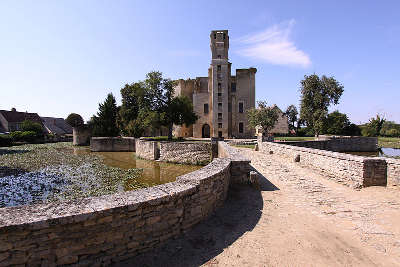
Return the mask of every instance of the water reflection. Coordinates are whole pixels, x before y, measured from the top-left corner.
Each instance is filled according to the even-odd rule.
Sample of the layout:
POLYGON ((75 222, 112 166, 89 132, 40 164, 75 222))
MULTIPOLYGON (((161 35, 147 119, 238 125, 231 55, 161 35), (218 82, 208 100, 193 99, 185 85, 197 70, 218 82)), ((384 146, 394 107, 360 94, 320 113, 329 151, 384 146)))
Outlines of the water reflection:
POLYGON ((178 164, 167 163, 155 161, 138 159, 133 152, 92 152, 87 148, 78 148, 74 147, 74 155, 81 155, 91 153, 95 155, 99 155, 103 158, 104 162, 107 166, 120 168, 123 169, 131 169, 135 168, 143 170, 141 177, 137 180, 140 182, 151 185, 156 185, 170 182, 175 181, 178 176, 194 171, 201 168, 202 166, 178 164))
POLYGON ((400 157, 400 149, 392 148, 381 148, 377 151, 373 152, 346 152, 344 153, 350 154, 362 156, 371 157, 400 157))

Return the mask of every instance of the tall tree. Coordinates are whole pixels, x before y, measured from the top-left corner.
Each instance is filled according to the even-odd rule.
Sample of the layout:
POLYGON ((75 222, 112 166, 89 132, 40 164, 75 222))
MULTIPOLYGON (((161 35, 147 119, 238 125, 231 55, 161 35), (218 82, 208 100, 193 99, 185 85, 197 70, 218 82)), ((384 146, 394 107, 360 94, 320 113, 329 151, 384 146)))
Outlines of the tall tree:
POLYGON ((84 121, 80 114, 75 113, 70 113, 66 119, 66 121, 70 126, 74 127, 78 127, 83 125, 84 123, 84 121))
POLYGON ((93 136, 117 136, 119 133, 119 129, 117 126, 117 120, 118 108, 116 104, 116 101, 112 93, 109 93, 106 98, 104 102, 99 104, 99 110, 97 116, 93 116, 92 119, 93 132, 93 136))
POLYGON ((380 133, 385 121, 386 121, 384 117, 378 114, 377 114, 375 118, 374 117, 369 120, 369 121, 363 129, 362 134, 365 136, 378 136, 380 133))
POLYGON ((247 115, 249 124, 249 127, 254 128, 261 126, 264 134, 268 134, 273 128, 278 120, 278 116, 279 109, 276 105, 270 106, 268 106, 266 101, 258 101, 257 104, 258 104, 258 108, 257 109, 253 108, 247 111, 247 115))
POLYGON ((285 115, 288 117, 289 127, 290 130, 294 130, 296 129, 295 124, 296 122, 298 127, 298 111, 296 106, 295 105, 291 105, 289 106, 288 106, 285 112, 285 115))
POLYGON ((315 135, 318 136, 323 129, 326 118, 328 113, 328 109, 331 104, 338 104, 341 96, 343 94, 344 88, 341 84, 332 77, 327 77, 324 75, 320 78, 315 74, 307 76, 306 74, 301 82, 301 101, 300 118, 303 119, 307 126, 313 129, 315 135))

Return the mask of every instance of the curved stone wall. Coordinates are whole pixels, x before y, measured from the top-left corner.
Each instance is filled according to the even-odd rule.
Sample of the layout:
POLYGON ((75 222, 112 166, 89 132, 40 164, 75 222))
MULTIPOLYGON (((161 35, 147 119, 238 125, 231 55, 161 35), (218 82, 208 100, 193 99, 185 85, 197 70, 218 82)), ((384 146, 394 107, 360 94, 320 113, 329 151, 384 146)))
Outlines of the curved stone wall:
POLYGON ((200 170, 181 176, 174 182, 140 190, 84 199, 76 201, 4 208, 0 208, 0 265, 12 265, 27 264, 31 266, 48 265, 80 264, 85 265, 105 265, 131 257, 185 231, 211 214, 218 207, 222 205, 226 197, 231 178, 231 160, 226 158, 217 158, 200 170))

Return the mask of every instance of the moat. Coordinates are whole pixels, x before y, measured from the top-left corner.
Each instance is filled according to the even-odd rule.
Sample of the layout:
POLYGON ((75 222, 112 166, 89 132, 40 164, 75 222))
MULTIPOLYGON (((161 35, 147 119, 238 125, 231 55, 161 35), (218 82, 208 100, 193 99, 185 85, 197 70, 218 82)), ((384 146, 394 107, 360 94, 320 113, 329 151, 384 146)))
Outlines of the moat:
POLYGON ((40 203, 51 201, 61 201, 72 200, 86 197, 97 196, 138 189, 148 187, 173 181, 179 176, 201 168, 202 166, 177 164, 137 159, 133 152, 92 152, 86 147, 74 147, 69 143, 55 143, 53 144, 41 144, 14 146, 0 149, 0 207, 13 206, 40 203))

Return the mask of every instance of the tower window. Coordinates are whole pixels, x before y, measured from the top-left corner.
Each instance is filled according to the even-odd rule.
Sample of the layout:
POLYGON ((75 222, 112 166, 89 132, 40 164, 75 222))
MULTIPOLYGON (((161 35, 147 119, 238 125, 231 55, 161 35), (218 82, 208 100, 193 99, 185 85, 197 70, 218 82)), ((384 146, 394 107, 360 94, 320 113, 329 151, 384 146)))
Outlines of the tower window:
POLYGON ((222 103, 218 103, 218 111, 222 111, 222 103))
POLYGON ((217 65, 217 70, 220 71, 221 71, 221 65, 217 65))
POLYGON ((222 113, 218 113, 218 119, 222 119, 222 113))
POLYGON ((225 40, 226 36, 225 32, 223 35, 223 39, 225 40))
POLYGON ((232 92, 236 92, 236 83, 232 83, 231 86, 231 90, 232 92))
POLYGON ((221 59, 221 55, 217 55, 217 58, 220 59, 221 59))
POLYGON ((216 39, 216 34, 214 32, 214 39, 216 39))
POLYGON ((221 83, 218 83, 218 91, 221 91, 222 88, 221 83))
POLYGON ((218 128, 222 128, 222 123, 218 123, 218 128))
POLYGON ((222 138, 222 131, 218 131, 218 137, 221 138, 222 138))
POLYGON ((239 113, 243 113, 244 111, 244 106, 243 102, 239 102, 239 113))
POLYGON ((222 93, 219 92, 218 95, 219 98, 222 97, 222 93))
POLYGON ((208 114, 209 110, 208 104, 204 104, 204 114, 208 114))
POLYGON ((244 128, 243 126, 243 122, 239 122, 239 133, 243 133, 243 129, 244 131, 243 127, 244 128))

